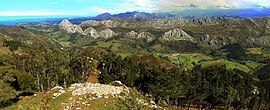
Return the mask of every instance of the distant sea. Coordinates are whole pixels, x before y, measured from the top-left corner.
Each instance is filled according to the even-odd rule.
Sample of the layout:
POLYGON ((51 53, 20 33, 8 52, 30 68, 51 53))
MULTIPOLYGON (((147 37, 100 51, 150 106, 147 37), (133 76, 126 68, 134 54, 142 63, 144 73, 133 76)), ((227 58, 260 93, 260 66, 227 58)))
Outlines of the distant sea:
POLYGON ((7 25, 11 25, 23 22, 38 22, 36 23, 45 22, 49 22, 58 21, 64 19, 69 19, 82 17, 84 16, 0 16, 0 24, 7 25))

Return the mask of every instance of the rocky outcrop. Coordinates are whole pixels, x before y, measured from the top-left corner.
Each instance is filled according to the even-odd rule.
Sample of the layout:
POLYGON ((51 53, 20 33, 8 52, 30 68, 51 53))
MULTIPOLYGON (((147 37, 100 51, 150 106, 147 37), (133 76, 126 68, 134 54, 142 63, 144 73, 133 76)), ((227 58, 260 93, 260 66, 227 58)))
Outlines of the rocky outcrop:
POLYGON ((175 40, 179 40, 188 41, 195 42, 195 39, 184 31, 180 29, 173 29, 175 30, 171 30, 167 32, 163 35, 162 40, 168 41, 175 40))
POLYGON ((120 25, 125 22, 121 22, 109 20, 95 21, 97 20, 88 20, 83 22, 80 24, 80 26, 91 27, 103 26, 108 28, 117 27, 122 27, 120 25))
POLYGON ((76 25, 73 24, 66 19, 62 21, 59 25, 60 29, 68 33, 69 34, 78 33, 82 34, 83 32, 82 28, 80 26, 76 25))
POLYGON ((147 41, 145 42, 150 42, 156 39, 154 35, 149 32, 143 32, 139 33, 139 34, 134 31, 132 31, 128 33, 125 35, 129 38, 136 39, 143 39, 147 41))
POLYGON ((100 37, 100 36, 96 30, 94 28, 90 27, 86 29, 85 29, 83 33, 84 35, 88 35, 94 38, 94 39, 100 37))
POLYGON ((244 20, 239 18, 225 17, 208 17, 206 18, 198 18, 190 20, 186 19, 178 18, 158 19, 152 19, 148 20, 138 21, 133 20, 131 23, 131 21, 123 20, 107 20, 97 21, 93 20, 85 21, 80 24, 80 26, 92 26, 90 27, 97 26, 104 26, 110 28, 114 27, 131 28, 144 28, 163 29, 169 29, 183 27, 191 27, 195 26, 200 27, 204 26, 223 25, 231 25, 235 24, 236 25, 240 23, 244 22, 244 20))
POLYGON ((75 83, 77 84, 72 84, 70 88, 68 88, 72 91, 72 95, 81 95, 90 94, 94 94, 99 97, 106 96, 115 96, 120 94, 121 93, 129 93, 129 91, 127 87, 123 86, 117 86, 107 85, 96 83, 85 83, 81 84, 79 83, 75 83))
MULTIPOLYGON (((64 20, 59 24, 59 28, 64 31, 68 33, 69 34, 78 33, 84 35, 90 36, 95 39, 98 38, 102 38, 107 39, 113 37, 117 35, 118 34, 113 31, 109 29, 106 29, 100 32, 97 32, 94 28, 90 27, 89 27, 83 31, 81 27, 77 25, 75 25, 70 22, 66 19, 64 20)), ((105 26, 110 27, 111 23, 114 23, 111 21, 106 21, 102 22, 94 21, 86 21, 92 25, 90 26, 100 26, 100 23, 104 24, 105 26)))
POLYGON ((270 44, 270 36, 262 36, 264 37, 254 38, 250 38, 246 39, 246 41, 249 45, 262 46, 268 46, 269 48, 270 44))
POLYGON ((99 31, 99 36, 102 38, 106 39, 111 38, 117 35, 118 34, 113 31, 109 29, 106 29, 104 30, 100 32, 99 31))
POLYGON ((266 21, 265 32, 265 33, 270 34, 270 18, 266 21))
POLYGON ((201 38, 201 41, 205 42, 209 42, 210 40, 210 35, 206 34, 201 38))
POLYGON ((132 32, 129 32, 125 35, 130 38, 136 39, 138 35, 139 34, 134 31, 130 31, 132 32))
POLYGON ((154 40, 155 38, 155 36, 148 32, 140 32, 142 33, 138 34, 137 39, 144 39, 148 42, 150 42, 154 40))

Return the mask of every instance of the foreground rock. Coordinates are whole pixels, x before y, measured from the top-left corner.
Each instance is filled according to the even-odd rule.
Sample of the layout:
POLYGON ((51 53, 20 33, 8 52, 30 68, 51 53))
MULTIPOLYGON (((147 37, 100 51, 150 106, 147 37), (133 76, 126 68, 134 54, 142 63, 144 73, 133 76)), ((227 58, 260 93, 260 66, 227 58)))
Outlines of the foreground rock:
POLYGON ((114 97, 122 93, 129 93, 129 89, 127 87, 123 86, 117 86, 107 85, 96 83, 75 83, 77 84, 72 84, 70 88, 69 89, 71 92, 72 90, 72 95, 80 95, 91 94, 95 94, 95 95, 100 97, 105 96, 114 96, 114 97))

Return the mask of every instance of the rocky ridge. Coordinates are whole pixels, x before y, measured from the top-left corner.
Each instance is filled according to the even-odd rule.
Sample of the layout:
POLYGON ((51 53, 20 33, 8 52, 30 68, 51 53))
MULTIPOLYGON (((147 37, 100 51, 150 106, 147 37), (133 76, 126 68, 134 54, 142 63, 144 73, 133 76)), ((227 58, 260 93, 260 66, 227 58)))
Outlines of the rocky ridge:
MULTIPOLYGON (((64 110, 69 110, 87 108, 92 106, 89 102, 94 101, 100 99, 105 99, 112 100, 109 98, 114 98, 118 99, 127 100, 134 97, 130 97, 130 94, 134 94, 134 91, 124 85, 119 81, 115 81, 111 84, 113 85, 108 85, 96 83, 76 83, 71 85, 68 89, 64 89, 63 87, 59 86, 57 86, 53 88, 49 91, 46 93, 52 94, 52 99, 56 99, 57 97, 61 97, 61 95, 67 94, 71 92, 73 96, 69 98, 67 102, 62 102, 62 106, 64 106, 64 110), (116 85, 118 86, 113 86, 116 85)), ((141 104, 139 105, 147 106, 151 108, 157 108, 162 109, 162 107, 155 105, 157 104, 153 101, 147 101, 144 99, 139 98, 141 97, 136 97, 137 98, 131 100, 136 100, 136 103, 141 104)))
POLYGON ((165 32, 164 36, 161 38, 164 39, 165 41, 178 40, 183 40, 188 41, 195 42, 194 38, 185 32, 181 29, 174 29, 172 30, 171 30, 167 32, 165 32))
MULTIPOLYGON (((240 18, 226 17, 208 17, 204 18, 196 18, 188 20, 188 19, 177 18, 161 19, 154 19, 137 21, 135 20, 100 20, 102 21, 94 20, 88 20, 81 23, 77 29, 80 27, 88 29, 82 31, 77 31, 84 35, 90 36, 95 39, 98 38, 102 38, 106 39, 114 37, 118 35, 121 37, 125 37, 135 39, 143 39, 147 42, 151 42, 156 39, 166 41, 187 41, 204 45, 216 47, 232 43, 238 43, 246 45, 257 46, 270 46, 270 17, 252 18, 244 19, 240 18), (102 31, 98 32, 93 28, 99 29, 103 29, 102 31), (124 29, 123 31, 118 29, 124 29), (126 29, 129 31, 124 31, 126 29)), ((67 28, 61 28, 73 33, 75 31, 70 30, 67 28)), ((65 23, 63 24, 73 25, 69 23, 65 23)), ((69 27, 68 25, 63 27, 69 27)))
POLYGON ((79 33, 83 33, 83 31, 81 27, 77 25, 75 25, 70 22, 66 19, 64 19, 59 25, 59 26, 61 30, 65 30, 68 34, 79 33))
MULTIPOLYGON (((110 29, 106 29, 99 32, 95 30, 93 27, 94 27, 104 25, 107 27, 113 27, 118 23, 114 24, 114 22, 110 20, 106 20, 99 22, 100 21, 95 21, 91 20, 93 21, 85 21, 89 23, 90 23, 92 27, 89 27, 83 31, 75 31, 79 33, 79 34, 86 35, 90 36, 95 39, 98 38, 102 38, 106 39, 111 38, 118 35, 118 34, 110 29)), ((171 30, 168 32, 164 33, 163 38, 161 39, 169 41, 172 40, 184 40, 188 41, 195 42, 194 38, 182 30, 177 28, 178 29, 171 30)), ((125 33, 126 36, 133 39, 144 39, 148 42, 150 42, 158 38, 155 36, 149 32, 142 32, 138 33, 134 31, 130 31, 132 32, 125 33)), ((66 20, 64 20, 59 24, 60 28, 68 32, 72 32, 73 33, 72 29, 68 28, 62 28, 65 27, 69 27, 74 25, 66 20), (65 24, 66 24, 66 26, 62 26, 65 24)), ((83 22, 82 24, 79 26, 82 26, 83 22)))
POLYGON ((83 30, 79 25, 75 25, 70 22, 66 19, 64 20, 59 24, 59 28, 63 31, 69 34, 72 34, 77 33, 82 35, 86 35, 90 36, 95 39, 98 38, 102 38, 107 39, 113 37, 117 35, 118 34, 113 31, 109 29, 106 29, 99 32, 94 29, 95 28, 89 27, 87 29, 83 30))

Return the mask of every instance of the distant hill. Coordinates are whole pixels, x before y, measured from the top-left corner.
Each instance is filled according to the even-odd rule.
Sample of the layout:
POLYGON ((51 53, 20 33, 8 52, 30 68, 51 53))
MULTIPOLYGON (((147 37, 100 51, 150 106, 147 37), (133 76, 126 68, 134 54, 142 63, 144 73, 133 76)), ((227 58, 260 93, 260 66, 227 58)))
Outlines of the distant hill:
POLYGON ((118 18, 122 18, 137 19, 157 19, 170 18, 174 18, 177 16, 170 14, 166 13, 166 14, 148 13, 144 12, 133 11, 135 12, 128 12, 124 13, 114 14, 113 15, 109 13, 104 13, 99 15, 94 18, 99 19, 105 19, 118 18))

